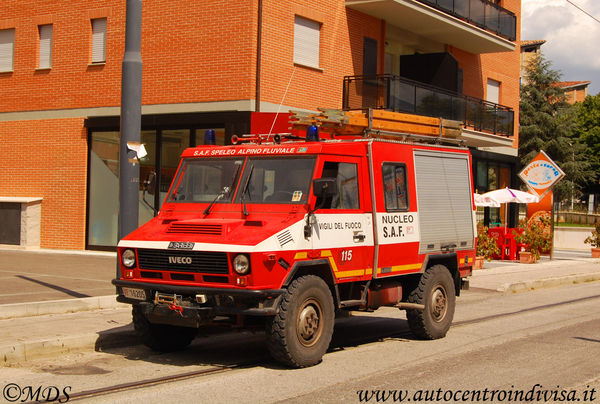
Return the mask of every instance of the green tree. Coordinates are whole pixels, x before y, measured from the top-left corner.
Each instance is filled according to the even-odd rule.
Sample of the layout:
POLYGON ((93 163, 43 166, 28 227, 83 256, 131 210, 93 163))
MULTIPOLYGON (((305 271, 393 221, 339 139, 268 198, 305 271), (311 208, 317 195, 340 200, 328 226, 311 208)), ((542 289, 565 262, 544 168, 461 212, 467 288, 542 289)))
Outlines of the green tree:
MULTIPOLYGON (((583 102, 577 104, 577 112, 575 134, 587 148, 586 153, 591 166, 595 173, 600 173, 600 94, 593 96, 587 96, 583 102)), ((587 193, 600 193, 600 185, 597 180, 597 177, 591 177, 583 190, 587 193)))
POLYGON ((554 162, 558 164, 567 176, 553 188, 556 201, 569 200, 580 193, 582 189, 595 174, 587 160, 586 145, 580 142, 574 131, 576 126, 577 110, 568 104, 565 97, 564 90, 555 84, 560 81, 560 73, 551 68, 551 62, 540 55, 531 59, 526 68, 526 83, 521 86, 519 144, 519 154, 523 166, 527 164, 542 150, 546 152, 554 162))

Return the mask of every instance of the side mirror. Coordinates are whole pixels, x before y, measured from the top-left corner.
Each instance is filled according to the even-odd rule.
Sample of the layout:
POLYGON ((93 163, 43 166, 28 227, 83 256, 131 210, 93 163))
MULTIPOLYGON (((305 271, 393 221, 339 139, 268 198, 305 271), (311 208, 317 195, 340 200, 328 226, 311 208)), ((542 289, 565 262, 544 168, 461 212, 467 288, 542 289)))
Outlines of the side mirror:
POLYGON ((314 211, 321 208, 323 206, 326 199, 335 197, 338 192, 337 182, 336 178, 321 178, 313 180, 313 192, 317 199, 317 205, 309 211, 306 219, 306 223, 304 227, 304 237, 308 240, 312 235, 312 220, 314 211))
POLYGON ((337 180, 334 178, 321 178, 313 180, 313 194, 319 198, 328 198, 333 197, 338 194, 337 184, 337 180))
POLYGON ((152 171, 150 171, 147 176, 146 180, 143 181, 143 191, 146 192, 151 195, 154 195, 156 190, 156 172, 152 171))

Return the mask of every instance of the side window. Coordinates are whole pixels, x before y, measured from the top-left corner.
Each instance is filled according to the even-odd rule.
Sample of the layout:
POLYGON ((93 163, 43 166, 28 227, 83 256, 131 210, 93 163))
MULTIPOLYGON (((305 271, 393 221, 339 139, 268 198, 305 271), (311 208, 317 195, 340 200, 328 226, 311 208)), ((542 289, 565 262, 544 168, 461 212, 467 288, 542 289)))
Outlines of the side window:
POLYGON ((406 167, 404 164, 384 163, 382 169, 385 206, 387 211, 399 211, 408 210, 408 194, 406 176, 406 167))
POLYGON ((338 186, 338 194, 334 197, 323 201, 319 198, 316 203, 318 207, 322 203, 322 209, 360 209, 358 182, 358 174, 357 165, 353 163, 333 162, 325 162, 323 170, 322 178, 336 178, 338 186))

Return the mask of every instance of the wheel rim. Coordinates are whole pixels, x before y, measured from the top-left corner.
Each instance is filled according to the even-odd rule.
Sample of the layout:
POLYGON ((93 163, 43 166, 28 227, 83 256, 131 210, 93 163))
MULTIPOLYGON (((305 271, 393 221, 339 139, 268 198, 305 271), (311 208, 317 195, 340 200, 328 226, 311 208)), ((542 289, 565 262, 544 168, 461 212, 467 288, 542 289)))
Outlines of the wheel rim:
POLYGON ((322 333, 322 325, 321 321, 322 311, 321 306, 318 301, 312 298, 308 299, 301 305, 298 313, 296 331, 297 329, 297 337, 301 344, 308 347, 314 345, 319 339, 322 333))
POLYGON ((443 285, 439 284, 433 290, 431 294, 430 301, 429 310, 431 314, 432 319, 436 322, 441 322, 445 318, 448 308, 447 296, 447 292, 443 285))

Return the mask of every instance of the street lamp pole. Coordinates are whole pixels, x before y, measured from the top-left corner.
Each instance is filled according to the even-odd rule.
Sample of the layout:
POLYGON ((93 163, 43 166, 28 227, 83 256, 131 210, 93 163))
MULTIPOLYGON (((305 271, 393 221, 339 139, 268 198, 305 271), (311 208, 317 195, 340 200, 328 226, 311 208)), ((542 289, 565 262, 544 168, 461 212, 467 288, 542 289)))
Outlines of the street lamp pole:
MULTIPOLYGON (((125 50, 122 65, 121 114, 120 130, 119 185, 119 204, 118 241, 138 227, 139 203, 139 162, 136 151, 129 146, 140 143, 141 129, 141 110, 142 76, 141 41, 142 0, 127 0, 126 9, 125 50)), ((117 278, 120 278, 120 267, 117 263, 117 278)))

